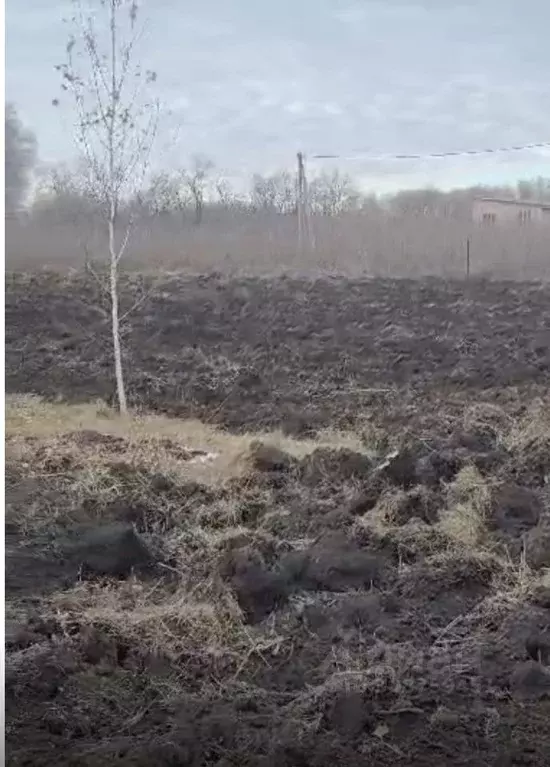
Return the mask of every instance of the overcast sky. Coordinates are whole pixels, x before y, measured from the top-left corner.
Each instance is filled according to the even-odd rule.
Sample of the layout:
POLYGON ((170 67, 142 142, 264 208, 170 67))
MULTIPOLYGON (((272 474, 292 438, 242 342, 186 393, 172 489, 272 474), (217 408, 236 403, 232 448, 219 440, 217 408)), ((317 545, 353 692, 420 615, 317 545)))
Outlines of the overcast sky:
MULTIPOLYGON (((145 64, 158 72, 158 94, 171 111, 169 164, 184 163, 192 153, 208 154, 229 177, 292 166, 297 149, 310 156, 317 153, 378 155, 462 150, 550 141, 550 0, 212 0, 147 0, 141 16, 151 20, 142 48, 145 64), (177 127, 177 148, 170 144, 177 127)), ((59 80, 53 66, 63 60, 68 28, 60 21, 70 7, 68 0, 7 0, 7 98, 14 101, 24 121, 37 132, 42 159, 70 160, 74 153, 70 132, 71 111, 55 110, 50 103, 59 93, 59 80)), ((468 185, 477 181, 489 183, 550 174, 550 150, 485 157, 410 162, 400 161, 375 162, 342 160, 336 165, 383 192, 395 187, 468 185)), ((307 160, 311 170, 333 167, 335 163, 307 160)))

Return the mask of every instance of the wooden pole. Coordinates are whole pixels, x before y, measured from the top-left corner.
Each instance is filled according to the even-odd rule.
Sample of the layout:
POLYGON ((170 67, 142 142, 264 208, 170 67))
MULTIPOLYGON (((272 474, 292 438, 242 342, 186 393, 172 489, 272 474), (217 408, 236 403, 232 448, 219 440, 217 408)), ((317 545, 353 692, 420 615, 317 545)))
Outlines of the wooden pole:
POLYGON ((304 235, 304 183, 305 179, 303 155, 302 152, 297 152, 297 204, 298 226, 298 244, 299 252, 303 253, 304 235))
POLYGON ((305 228, 307 237, 307 244, 312 253, 315 249, 315 240, 312 225, 310 206, 309 191, 305 161, 305 156, 302 159, 304 209, 305 228))
POLYGON ((471 243, 470 238, 468 235, 466 242, 466 279, 469 279, 470 275, 470 265, 471 243))
POLYGON ((315 245, 309 210, 308 187, 305 166, 305 158, 302 152, 297 152, 297 159, 298 166, 297 179, 297 201, 298 223, 298 232, 299 248, 302 254, 307 246, 313 251, 315 245))

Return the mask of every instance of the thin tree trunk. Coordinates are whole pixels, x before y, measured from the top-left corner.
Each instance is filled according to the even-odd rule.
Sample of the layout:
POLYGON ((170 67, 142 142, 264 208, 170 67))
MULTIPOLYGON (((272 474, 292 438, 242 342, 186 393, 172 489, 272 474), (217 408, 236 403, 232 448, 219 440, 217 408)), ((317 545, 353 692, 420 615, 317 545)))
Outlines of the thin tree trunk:
POLYGON ((118 192, 116 188, 114 146, 116 113, 119 106, 119 96, 116 77, 117 69, 116 40, 116 13, 117 7, 116 0, 111 0, 110 5, 111 57, 111 86, 110 121, 108 134, 109 168, 109 189, 110 205, 108 227, 110 266, 110 288, 113 346, 115 373, 119 411, 123 416, 127 414, 127 404, 122 363, 122 356, 120 340, 118 284, 118 266, 120 254, 116 250, 115 232, 118 215, 118 192))
POLYGON ((110 275, 110 289, 113 345, 116 385, 119 410, 121 414, 127 415, 127 404, 122 363, 122 356, 120 340, 119 315, 118 278, 118 263, 115 248, 114 228, 114 223, 111 217, 109 224, 110 275))
POLYGON ((200 227, 202 222, 203 214, 203 203, 201 197, 197 195, 195 202, 195 226, 200 227))

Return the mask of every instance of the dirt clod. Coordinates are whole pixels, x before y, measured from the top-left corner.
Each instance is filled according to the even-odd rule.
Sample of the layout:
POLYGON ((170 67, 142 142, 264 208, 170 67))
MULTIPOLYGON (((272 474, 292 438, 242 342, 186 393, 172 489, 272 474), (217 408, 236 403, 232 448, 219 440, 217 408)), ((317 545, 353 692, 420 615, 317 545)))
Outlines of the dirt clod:
POLYGON ((345 738, 356 738, 365 729, 370 718, 369 713, 364 703, 361 693, 358 692, 340 693, 330 707, 326 715, 327 724, 332 728, 340 735, 345 738))
POLYGON ((136 568, 141 568, 151 565, 153 561, 152 555, 145 544, 134 531, 133 527, 122 524, 113 524, 104 526, 91 530, 82 532, 77 541, 71 542, 64 546, 64 555, 73 562, 81 567, 83 575, 109 575, 118 577, 127 576, 136 568))
MULTIPOLYGON (((307 590, 341 591, 351 589, 367 588, 380 585, 389 574, 389 563, 380 555, 358 549, 350 542, 345 541, 340 535, 333 536, 327 536, 311 547, 305 550, 291 560, 290 569, 294 571, 297 582, 307 590)), ((288 559, 286 567, 290 568, 288 559)))
POLYGON ((492 520, 496 527, 514 536, 520 535, 538 524, 544 507, 541 499, 537 492, 529 488, 510 483, 506 483, 497 488, 493 494, 492 501, 493 507, 492 520))
POLYGON ((256 622, 263 619, 277 607, 282 606, 286 600, 289 592, 286 579, 280 574, 267 571, 256 565, 252 564, 233 577, 232 585, 236 592, 239 604, 249 622, 256 622))
POLYGON ((326 448, 318 448, 304 459, 301 467, 302 481, 307 485, 318 483, 339 482, 354 479, 368 478, 372 469, 372 462, 367 455, 347 449, 333 450, 326 448))
POLYGON ((511 674, 510 681, 510 688, 513 696, 521 700, 533 700, 550 697, 550 671, 539 663, 535 661, 528 661, 518 665, 511 674))
POLYGON ((538 584, 533 590, 531 597, 531 602, 536 605, 545 608, 550 609, 550 586, 542 584, 538 584))
POLYGON ((550 665, 550 635, 534 634, 527 638, 525 645, 527 653, 531 659, 537 661, 546 666, 550 665))
POLYGON ((250 446, 250 458, 253 468, 262 472, 285 472, 291 470, 296 463, 293 458, 282 450, 272 445, 268 445, 255 441, 250 446))
POLYGON ((540 524, 528 531, 524 537, 525 557, 528 564, 535 569, 550 567, 550 526, 546 524, 540 524))

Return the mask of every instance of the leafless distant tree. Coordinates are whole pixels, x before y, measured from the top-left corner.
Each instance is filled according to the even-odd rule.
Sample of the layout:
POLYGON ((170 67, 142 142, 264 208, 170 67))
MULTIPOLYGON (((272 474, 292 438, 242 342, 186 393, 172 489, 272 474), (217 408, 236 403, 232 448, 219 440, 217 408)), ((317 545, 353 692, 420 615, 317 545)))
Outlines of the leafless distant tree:
POLYGON ((15 216, 22 208, 30 185, 31 177, 37 158, 37 144, 34 134, 24 127, 18 116, 13 104, 7 103, 5 111, 5 210, 6 216, 15 216))
POLYGON ((94 196, 94 190, 89 186, 85 168, 73 168, 63 164, 57 164, 43 167, 39 173, 31 212, 33 216, 59 223, 66 223, 78 226, 86 218, 97 217, 99 213, 100 199, 94 196))
POLYGON ((206 187, 209 173, 214 168, 214 163, 203 155, 198 155, 193 158, 191 169, 185 173, 185 178, 187 186, 192 196, 195 209, 195 225, 200 226, 202 222, 204 211, 206 187))
POLYGON ((282 214, 296 214, 297 203, 296 176, 286 171, 266 177, 256 174, 252 178, 251 199, 252 207, 257 210, 272 211, 282 214))
POLYGON ((97 240, 101 241, 105 226, 105 213, 101 198, 94 194, 94 189, 89 185, 86 167, 71 167, 63 163, 42 167, 39 173, 32 206, 30 210, 30 218, 41 230, 58 228, 70 232, 70 237, 78 243, 78 252, 84 254, 87 267, 91 263, 94 244, 97 240))
POLYGON ((84 160, 90 186, 99 200, 107 231, 105 246, 108 265, 108 281, 104 287, 110 299, 115 373, 118 403, 121 413, 128 412, 122 361, 119 307, 119 265, 126 250, 131 230, 131 223, 121 217, 121 207, 141 189, 158 123, 158 103, 149 96, 149 86, 156 81, 156 73, 141 68, 135 49, 141 33, 137 26, 138 9, 136 0, 91 0, 85 6, 82 0, 73 0, 72 30, 66 47, 67 61, 58 67, 62 80, 62 89, 73 94, 77 115, 76 142, 84 160))
POLYGON ((347 175, 342 175, 336 170, 331 173, 324 173, 312 179, 309 185, 309 201, 312 212, 319 213, 323 215, 332 216, 357 208, 360 202, 360 194, 353 184, 352 179, 347 175))
POLYGON ((149 214, 154 216, 177 213, 182 218, 192 204, 192 197, 186 183, 185 174, 181 171, 171 172, 161 171, 152 177, 144 193, 140 196, 149 214))
POLYGON ((215 183, 218 204, 224 209, 230 209, 234 207, 237 201, 236 196, 230 183, 227 179, 221 178, 215 183))

